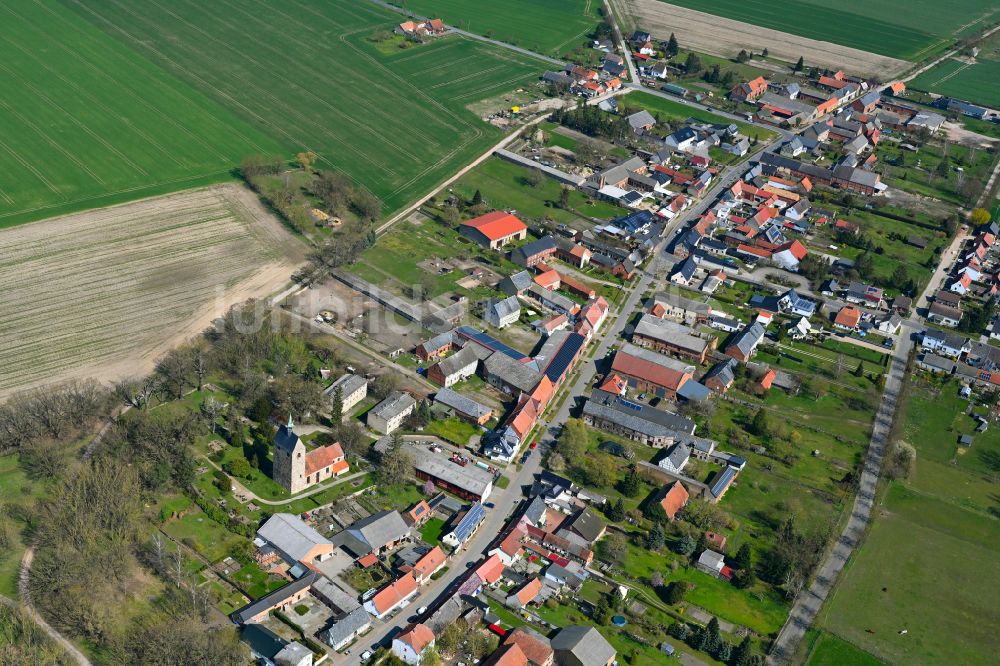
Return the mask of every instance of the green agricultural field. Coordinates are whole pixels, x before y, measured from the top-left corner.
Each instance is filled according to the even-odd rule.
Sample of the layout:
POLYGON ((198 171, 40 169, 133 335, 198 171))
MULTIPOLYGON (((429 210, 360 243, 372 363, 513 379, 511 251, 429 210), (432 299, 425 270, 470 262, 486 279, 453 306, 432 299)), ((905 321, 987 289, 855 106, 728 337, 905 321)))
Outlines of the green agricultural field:
POLYGON ((403 4, 411 11, 431 17, 439 17, 451 25, 542 53, 560 55, 584 42, 593 31, 600 20, 599 10, 601 3, 594 0, 507 0, 503 2, 484 2, 477 0, 394 0, 394 4, 403 4))
POLYGON ((1000 90, 997 86, 997 81, 1000 81, 1000 60, 979 59, 973 64, 954 59, 948 59, 913 80, 909 85, 916 89, 955 97, 972 102, 993 106, 1000 105, 1000 90))
POLYGON ((809 38, 839 44, 882 55, 917 61, 946 42, 986 26, 1000 9, 984 0, 956 0, 945 4, 928 0, 882 0, 878 2, 863 0, 844 0, 833 5, 823 0, 709 0, 669 0, 672 4, 809 38))
POLYGON ((0 115, 5 130, 0 149, 0 226, 231 178, 242 158, 258 153, 291 157, 297 152, 311 149, 319 155, 318 167, 342 169, 383 200, 386 212, 397 209, 494 142, 502 132, 482 122, 467 106, 512 90, 536 78, 544 64, 483 43, 452 36, 386 55, 369 38, 392 27, 399 16, 367 2, 303 0, 279 4, 220 2, 129 3, 81 0, 64 4, 14 0, 4 6, 0 74, 5 92, 0 115))
POLYGON ((810 654, 806 662, 808 666, 879 666, 882 662, 868 653, 836 636, 823 631, 810 654))

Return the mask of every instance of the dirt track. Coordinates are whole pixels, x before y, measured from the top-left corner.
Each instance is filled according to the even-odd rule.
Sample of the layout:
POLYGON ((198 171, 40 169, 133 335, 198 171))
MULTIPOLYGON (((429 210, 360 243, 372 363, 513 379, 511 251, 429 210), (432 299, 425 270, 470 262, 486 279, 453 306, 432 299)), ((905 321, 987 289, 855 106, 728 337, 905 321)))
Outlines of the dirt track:
POLYGON ((233 184, 190 191, 24 225, 0 232, 0 399, 13 391, 72 378, 91 377, 109 381, 149 371, 164 352, 199 333, 231 305, 251 297, 265 296, 282 287, 304 257, 304 247, 244 188, 233 184))
POLYGON ((657 0, 616 0, 615 4, 629 13, 635 24, 650 32, 656 38, 665 39, 674 32, 682 46, 706 53, 727 57, 735 56, 742 48, 758 52, 766 46, 771 56, 794 63, 802 55, 808 64, 844 70, 854 74, 875 76, 885 81, 910 67, 912 63, 827 42, 804 38, 791 34, 668 4, 657 0))

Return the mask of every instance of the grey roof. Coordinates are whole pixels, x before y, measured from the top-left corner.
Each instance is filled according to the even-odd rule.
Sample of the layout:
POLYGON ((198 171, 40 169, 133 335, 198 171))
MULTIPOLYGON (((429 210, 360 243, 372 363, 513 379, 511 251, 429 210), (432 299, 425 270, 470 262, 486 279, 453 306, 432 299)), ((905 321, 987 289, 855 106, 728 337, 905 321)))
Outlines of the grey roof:
POLYGON ((616 651, 597 629, 591 626, 569 625, 562 629, 551 641, 551 646, 557 654, 557 663, 574 663, 580 666, 606 666, 616 655, 616 651), (572 654, 571 660, 567 661, 559 654, 572 654))
POLYGON ((490 299, 487 303, 486 308, 493 312, 493 313, 499 321, 512 314, 520 313, 520 304, 516 296, 512 295, 503 299, 490 299))
POLYGON ((660 303, 704 315, 708 316, 712 310, 711 306, 707 303, 699 302, 671 292, 658 292, 652 298, 653 303, 660 303))
POLYGON ((931 353, 919 354, 917 359, 919 364, 932 368, 937 369, 949 374, 953 372, 956 367, 956 363, 949 359, 931 353))
POLYGON ((434 402, 450 408, 460 413, 477 419, 488 414, 492 413, 492 409, 465 396, 460 394, 449 388, 442 388, 435 395, 434 402))
POLYGON ((547 506, 544 500, 540 495, 536 495, 527 506, 524 514, 532 523, 537 525, 544 515, 547 506))
POLYGON ((706 549, 699 557, 698 563, 709 568, 718 570, 720 564, 724 564, 724 556, 716 551, 706 549))
POLYGON ((523 262, 530 257, 542 252, 554 250, 556 246, 554 239, 550 236, 546 236, 536 240, 525 244, 511 251, 511 260, 515 263, 519 263, 523 262))
POLYGON ((928 328, 924 332, 923 337, 925 342, 929 340, 934 340, 945 346, 955 349, 962 349, 969 342, 968 338, 959 334, 947 331, 943 331, 928 328))
POLYGON ((339 387, 343 396, 351 395, 363 387, 367 386, 367 379, 358 375, 349 373, 341 376, 324 391, 324 395, 332 396, 339 387))
POLYGON ((656 120, 647 110, 641 110, 635 113, 634 113, 626 118, 630 126, 634 129, 639 129, 649 124, 656 125, 656 120))
POLYGON ((672 446, 666 457, 675 469, 680 469, 686 464, 689 459, 691 454, 691 450, 689 446, 681 441, 672 446))
POLYGON ((953 307, 936 301, 931 303, 928 309, 929 314, 940 316, 959 321, 962 319, 964 313, 962 309, 957 307, 953 307))
POLYGON ((749 356, 751 351, 763 338, 765 334, 765 329, 760 323, 756 322, 748 326, 738 333, 730 346, 733 346, 740 350, 745 356, 749 356))
POLYGON ((480 502, 474 502, 452 531, 460 544, 465 542, 474 533, 476 529, 485 519, 485 510, 483 506, 480 502))
POLYGON ((410 528, 397 511, 384 510, 357 521, 350 526, 346 530, 349 535, 363 544, 369 549, 366 553, 382 548, 387 544, 402 538, 409 534, 410 528))
POLYGON ((710 322, 718 323, 730 328, 738 328, 742 323, 740 320, 715 313, 710 316, 710 322))
POLYGON ((712 367, 703 377, 702 383, 705 383, 708 379, 715 378, 719 380, 723 385, 728 387, 735 380, 735 370, 738 365, 737 361, 732 358, 728 358, 712 367))
POLYGON ((479 356, 476 349, 477 345, 468 345, 456 353, 438 362, 438 367, 445 376, 449 376, 467 368, 478 364, 479 360, 479 356))
POLYGON ((448 626, 454 623, 462 614, 465 609, 461 595, 455 594, 450 597, 434 611, 432 615, 423 622, 435 635, 439 635, 448 626))
POLYGON ((537 385, 541 378, 541 373, 525 364, 520 363, 501 352, 495 352, 484 361, 484 368, 487 374, 494 376, 517 389, 524 392, 530 392, 537 385))
POLYGON ((596 541, 606 528, 604 521, 590 507, 586 507, 580 511, 568 526, 572 530, 591 543, 596 541))
POLYGON ((664 342, 682 349, 699 354, 703 352, 708 345, 708 340, 694 335, 693 329, 674 322, 660 319, 646 312, 640 318, 634 329, 634 334, 644 337, 664 342))
POLYGON ((542 75, 542 79, 549 82, 559 83, 567 85, 571 85, 575 82, 574 78, 561 72, 547 71, 542 75))
POLYGON ((307 655, 312 657, 312 651, 300 643, 293 641, 284 646, 281 651, 274 656, 274 661, 277 666, 295 665, 300 664, 307 655))
POLYGON ((454 341, 454 335, 453 331, 446 331, 423 342, 420 346, 421 347, 428 351, 433 352, 455 342, 454 341))
POLYGON ((697 268, 697 262, 692 257, 688 257, 678 265, 676 265, 671 273, 671 277, 674 275, 679 274, 686 280, 690 280, 697 268))
POLYGON ((710 487, 710 491, 713 496, 717 498, 721 496, 738 473, 738 469, 732 466, 727 466, 726 468, 717 473, 713 479, 710 487))
POLYGON ((242 624, 260 613, 276 606, 293 595, 311 586, 319 576, 316 572, 310 571, 305 575, 243 607, 234 612, 231 617, 235 622, 242 624))
POLYGON ((371 617, 367 611, 362 607, 358 607, 343 618, 334 624, 320 636, 324 643, 331 646, 337 646, 349 639, 369 625, 371 621, 371 617))
POLYGON ((693 435, 696 427, 695 423, 689 419, 680 415, 651 407, 647 405, 626 400, 618 396, 597 389, 593 391, 589 400, 585 403, 583 413, 621 426, 638 433, 651 437, 664 437, 686 435, 693 435))
POLYGON ((415 399, 407 393, 399 391, 394 391, 381 402, 372 409, 372 413, 386 420, 390 420, 416 405, 415 399))
POLYGON ((342 613, 349 613, 360 607, 360 605, 355 596, 347 592, 325 577, 319 577, 313 586, 313 591, 322 596, 334 606, 342 613))
POLYGON ((711 393, 708 388, 698 381, 690 380, 682 384, 677 390, 677 395, 687 400, 702 401, 710 398, 711 393))
POLYGON ((533 284, 533 279, 531 275, 528 271, 524 270, 506 277, 500 282, 498 286, 500 290, 509 295, 514 295, 526 289, 533 284))
POLYGON ((313 547, 320 544, 331 545, 331 541, 309 526, 296 516, 288 513, 278 513, 271 516, 258 530, 257 534, 285 554, 293 562, 301 561, 313 547))
POLYGON ((542 303, 567 312, 571 311, 577 306, 576 302, 560 293, 546 289, 535 283, 533 283, 525 290, 533 295, 542 303))
POLYGON ((446 458, 422 447, 416 447, 411 450, 414 460, 414 465, 417 470, 479 496, 486 494, 493 481, 493 474, 473 464, 462 466, 452 462, 446 458))

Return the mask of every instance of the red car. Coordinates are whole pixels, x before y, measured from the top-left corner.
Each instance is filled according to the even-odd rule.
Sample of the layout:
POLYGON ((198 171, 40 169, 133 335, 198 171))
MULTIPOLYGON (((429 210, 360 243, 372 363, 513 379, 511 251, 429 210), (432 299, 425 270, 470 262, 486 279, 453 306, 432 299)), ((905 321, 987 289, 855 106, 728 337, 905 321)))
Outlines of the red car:
POLYGON ((537 447, 538 443, 538 441, 536 440, 530 444, 529 448, 533 450, 537 447))

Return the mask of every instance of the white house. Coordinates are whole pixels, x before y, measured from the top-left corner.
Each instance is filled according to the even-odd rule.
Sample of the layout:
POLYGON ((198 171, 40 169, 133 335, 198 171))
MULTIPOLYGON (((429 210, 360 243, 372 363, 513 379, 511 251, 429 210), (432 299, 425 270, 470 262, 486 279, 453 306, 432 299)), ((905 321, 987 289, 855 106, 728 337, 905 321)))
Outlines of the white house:
POLYGON ((487 323, 496 328, 503 328, 518 321, 520 314, 520 305, 516 296, 511 296, 504 299, 492 299, 487 302, 484 312, 484 319, 487 323))
POLYGON ((421 623, 415 623, 410 625, 394 638, 392 644, 392 653, 405 663, 411 666, 418 666, 421 662, 425 651, 435 643, 435 637, 432 631, 425 625, 421 623))

